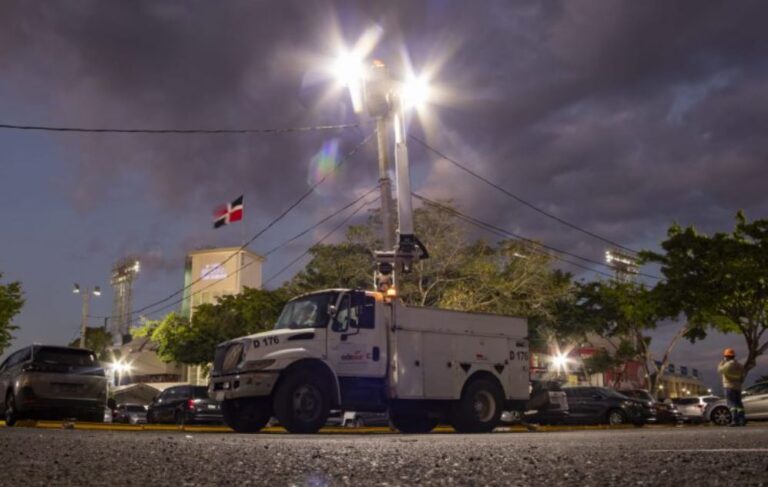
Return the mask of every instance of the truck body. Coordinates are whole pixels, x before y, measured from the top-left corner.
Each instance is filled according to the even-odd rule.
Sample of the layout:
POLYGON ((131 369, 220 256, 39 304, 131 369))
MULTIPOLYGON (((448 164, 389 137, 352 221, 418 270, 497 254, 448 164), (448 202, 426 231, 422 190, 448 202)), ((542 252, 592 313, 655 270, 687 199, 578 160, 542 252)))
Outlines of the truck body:
POLYGON ((228 341, 217 346, 209 387, 209 396, 222 402, 225 421, 238 432, 258 432, 273 414, 291 432, 313 432, 323 425, 331 409, 378 412, 388 411, 395 427, 404 432, 428 432, 440 421, 448 421, 459 431, 490 431, 495 427, 503 410, 523 410, 529 393, 529 357, 526 319, 495 315, 406 306, 398 299, 387 300, 383 294, 369 291, 334 289, 307 294, 291 300, 284 308, 274 330, 228 341))

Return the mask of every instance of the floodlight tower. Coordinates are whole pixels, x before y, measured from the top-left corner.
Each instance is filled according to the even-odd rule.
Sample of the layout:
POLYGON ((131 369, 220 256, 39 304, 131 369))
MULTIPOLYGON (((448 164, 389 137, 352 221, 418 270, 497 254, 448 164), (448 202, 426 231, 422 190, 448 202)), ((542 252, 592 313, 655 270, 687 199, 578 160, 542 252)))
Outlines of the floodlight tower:
POLYGON ((636 256, 626 252, 616 249, 610 249, 605 252, 606 263, 614 270, 616 281, 623 283, 632 282, 639 273, 639 269, 638 260, 636 256))
POLYGON ((376 261, 375 288, 384 292, 395 286, 395 275, 399 272, 410 272, 414 262, 428 257, 427 250, 414 234, 412 203, 405 117, 406 111, 426 101, 427 87, 424 79, 415 77, 407 80, 394 80, 383 63, 377 60, 368 65, 359 57, 353 54, 345 54, 339 58, 335 69, 339 78, 349 90, 353 106, 357 113, 366 113, 377 120, 379 151, 379 171, 381 192, 384 250, 375 252, 376 261), (389 206, 391 195, 388 167, 386 127, 391 120, 394 131, 394 147, 397 209, 397 236, 391 227, 392 218, 389 206))
POLYGON ((126 337, 129 333, 131 321, 132 293, 133 282, 140 269, 140 264, 138 260, 134 258, 125 258, 117 262, 114 266, 112 270, 111 284, 113 289, 113 299, 112 322, 110 326, 110 331, 115 345, 121 345, 125 343, 126 337))

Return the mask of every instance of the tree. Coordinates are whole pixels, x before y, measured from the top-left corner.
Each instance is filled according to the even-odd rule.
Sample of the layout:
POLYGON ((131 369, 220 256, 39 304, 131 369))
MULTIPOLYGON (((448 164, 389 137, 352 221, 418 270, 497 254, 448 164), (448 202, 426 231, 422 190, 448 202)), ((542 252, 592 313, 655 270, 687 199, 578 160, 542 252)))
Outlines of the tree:
MULTIPOLYGON (((86 331, 85 348, 92 350, 97 356, 103 359, 103 354, 112 344, 112 337, 105 327, 87 327, 86 331)), ((79 347, 80 343, 80 338, 78 337, 69 344, 70 347, 79 347)))
POLYGON ((744 337, 748 352, 744 365, 747 372, 755 367, 757 358, 768 350, 768 340, 764 335, 768 325, 768 220, 756 220, 749 223, 742 212, 737 212, 734 232, 719 233, 709 236, 700 233, 692 226, 684 228, 674 223, 668 230, 667 239, 660 244, 664 252, 645 252, 641 254, 645 261, 658 263, 665 278, 657 287, 659 295, 672 314, 681 313, 687 317, 688 323, 684 336, 692 342, 706 337, 708 331, 712 329, 725 333, 739 333, 744 337))
POLYGON ((243 293, 236 295, 228 295, 218 299, 217 304, 202 304, 196 308, 191 320, 176 313, 170 313, 161 320, 149 322, 133 334, 137 336, 147 336, 158 344, 158 356, 167 363, 173 361, 193 365, 207 365, 213 361, 216 346, 220 343, 235 338, 271 329, 287 299, 286 291, 279 289, 274 291, 247 288, 243 293))
MULTIPOLYGON (((12 320, 21 310, 25 302, 23 295, 23 291, 20 282, 16 281, 4 285, 0 283, 0 355, 2 355, 14 338, 12 332, 19 328, 12 324, 12 320)), ((2 273, 0 273, 0 280, 2 277, 2 273)))
MULTIPOLYGON (((467 311, 490 312, 523 316, 529 316, 547 311, 544 303, 567 291, 569 278, 551 269, 552 258, 534 244, 506 240, 494 245, 481 241, 470 242, 466 228, 462 226, 449 202, 424 205, 414 211, 414 230, 429 251, 430 258, 416 263, 410 273, 398 273, 397 278, 398 295, 406 304, 432 306, 467 311)), ((344 243, 318 246, 312 249, 312 259, 305 269, 297 274, 286 286, 292 294, 334 287, 371 288, 373 279, 373 251, 381 249, 380 239, 381 227, 378 212, 372 212, 366 224, 349 227, 344 243)))

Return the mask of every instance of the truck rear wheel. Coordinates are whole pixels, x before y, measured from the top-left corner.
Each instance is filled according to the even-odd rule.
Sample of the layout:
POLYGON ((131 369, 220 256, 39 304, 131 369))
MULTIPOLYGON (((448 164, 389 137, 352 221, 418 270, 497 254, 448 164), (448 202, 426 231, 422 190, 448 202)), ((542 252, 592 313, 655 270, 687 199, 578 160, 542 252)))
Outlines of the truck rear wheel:
POLYGON ((399 431, 399 432, 409 434, 422 434, 431 432, 438 424, 438 419, 432 419, 424 415, 391 414, 390 419, 391 426, 399 431))
POLYGON ((276 416, 282 426, 292 433, 315 433, 326 423, 330 410, 330 399, 325 382, 321 376, 307 371, 299 370, 288 375, 279 385, 274 397, 273 407, 276 416))
POLYGON ((226 400, 222 403, 222 412, 225 423, 235 431, 239 433, 257 433, 266 425, 272 414, 270 402, 268 397, 258 398, 242 398, 226 400))
POLYGON ((498 425, 502 410, 504 398, 503 392, 497 383, 487 379, 481 378, 473 381, 465 387, 461 397, 451 410, 451 424, 458 433, 483 433, 490 432, 498 425))

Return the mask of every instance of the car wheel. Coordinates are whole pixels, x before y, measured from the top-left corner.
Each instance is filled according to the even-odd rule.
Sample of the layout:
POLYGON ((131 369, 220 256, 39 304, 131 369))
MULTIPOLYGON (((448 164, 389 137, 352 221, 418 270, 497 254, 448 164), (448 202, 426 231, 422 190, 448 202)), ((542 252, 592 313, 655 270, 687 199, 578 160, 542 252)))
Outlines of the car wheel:
POLYGON ((626 415, 621 409, 611 409, 607 414, 607 423, 610 425, 615 425, 624 424, 628 421, 626 415))
POLYGON ((8 392, 6 399, 5 406, 5 424, 10 427, 14 426, 18 420, 19 416, 16 407, 14 394, 12 392, 8 392))
POLYGON ((237 433, 256 433, 266 426, 269 421, 272 414, 269 398, 265 397, 260 397, 256 398, 244 398, 224 400, 221 406, 225 423, 237 433))
POLYGON ((274 399, 273 408, 276 416, 282 426, 292 433, 315 433, 325 424, 330 412, 330 400, 322 377, 307 371, 297 371, 287 376, 279 386, 274 399))
POLYGON ((392 427, 402 433, 411 434, 426 434, 433 430, 438 425, 438 420, 430 418, 425 415, 390 414, 390 422, 392 427))
POLYGON ((495 382, 485 379, 479 379, 473 381, 465 387, 461 397, 455 404, 451 412, 451 424, 458 433, 480 433, 491 432, 498 424, 502 413, 503 399, 503 391, 495 382))
POLYGON ((730 411, 727 407, 719 406, 711 411, 710 415, 710 419, 712 423, 718 426, 726 426, 732 422, 732 416, 730 411))

